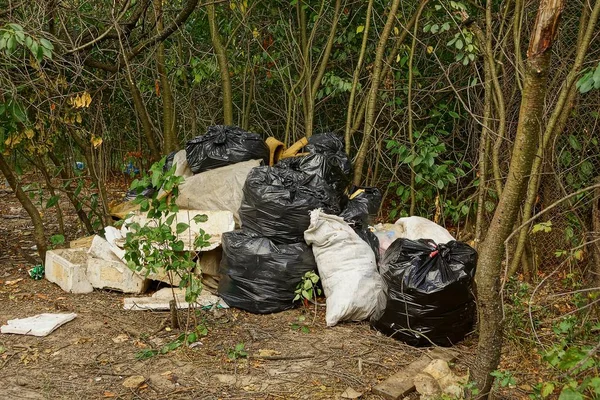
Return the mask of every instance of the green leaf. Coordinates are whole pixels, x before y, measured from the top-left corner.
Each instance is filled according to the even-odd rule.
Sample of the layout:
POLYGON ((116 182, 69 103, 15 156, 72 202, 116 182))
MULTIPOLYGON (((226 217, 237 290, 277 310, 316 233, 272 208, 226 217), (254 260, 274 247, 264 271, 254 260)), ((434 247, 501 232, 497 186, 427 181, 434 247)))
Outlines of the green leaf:
POLYGON ((45 48, 50 51, 54 48, 52 43, 46 39, 45 38, 41 38, 40 40, 40 44, 45 48))
POLYGON ((444 188, 444 182, 442 180, 438 180, 436 184, 437 184, 437 186, 440 190, 444 188))
POLYGON ((543 232, 550 232, 552 229, 552 221, 549 221, 545 222, 539 223, 533 226, 532 233, 543 232))
POLYGON ((464 46, 463 41, 461 39, 457 39, 455 43, 455 47, 459 50, 461 50, 464 46))
POLYGON ((541 390, 541 394, 542 398, 545 398, 552 394, 555 388, 554 384, 550 382, 545 382, 542 386, 541 390))
POLYGON ((189 225, 185 223, 178 223, 176 227, 176 230, 177 234, 180 234, 187 230, 189 227, 189 225))
POLYGON ((204 223, 208 221, 208 219, 207 215, 203 214, 199 214, 193 217, 193 221, 197 223, 204 223))
POLYGON ((596 395, 600 395, 600 377, 592 377, 588 383, 588 387, 593 390, 596 395))
POLYGON ((584 400, 584 398, 581 393, 580 393, 569 387, 565 387, 561 392, 559 398, 559 400, 584 400))
POLYGON ((187 335, 186 342, 189 344, 196 342, 198 338, 196 333, 194 332, 193 332, 187 335))
POLYGON ((359 25, 356 29, 356 32, 357 34, 363 32, 365 28, 363 25, 359 25))
POLYGON ((45 208, 50 208, 58 204, 59 198, 60 200, 59 196, 55 196, 57 195, 50 197, 47 202, 45 208))
POLYGON ((50 237, 51 244, 55 246, 58 245, 64 244, 65 242, 65 238, 64 236, 60 234, 57 234, 50 237))

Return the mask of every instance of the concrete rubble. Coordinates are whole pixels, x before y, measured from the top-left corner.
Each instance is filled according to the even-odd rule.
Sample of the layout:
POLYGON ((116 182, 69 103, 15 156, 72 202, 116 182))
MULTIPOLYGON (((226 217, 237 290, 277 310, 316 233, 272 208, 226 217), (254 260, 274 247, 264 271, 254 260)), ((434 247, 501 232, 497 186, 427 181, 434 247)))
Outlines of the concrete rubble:
MULTIPOLYGON (((120 230, 113 227, 104 228, 105 238, 97 235, 80 242, 81 248, 52 250, 47 252, 45 263, 45 278, 59 286, 65 291, 72 293, 89 293, 95 289, 109 289, 134 294, 142 294, 148 289, 151 280, 163 282, 175 286, 179 285, 181 278, 175 274, 162 270, 149 273, 145 270, 133 271, 126 266, 124 245, 129 223, 137 223, 141 225, 152 224, 156 221, 138 212, 129 216, 120 230)), ((172 227, 175 233, 177 223, 186 223, 190 227, 177 236, 184 242, 184 251, 199 251, 198 272, 208 288, 216 289, 218 282, 218 268, 222 252, 220 248, 222 233, 232 231, 235 226, 233 215, 230 211, 183 210, 178 212, 172 227), (193 243, 201 229, 210 236, 208 246, 195 250, 193 243), (207 215, 208 221, 198 224, 192 219, 197 215, 207 215)))

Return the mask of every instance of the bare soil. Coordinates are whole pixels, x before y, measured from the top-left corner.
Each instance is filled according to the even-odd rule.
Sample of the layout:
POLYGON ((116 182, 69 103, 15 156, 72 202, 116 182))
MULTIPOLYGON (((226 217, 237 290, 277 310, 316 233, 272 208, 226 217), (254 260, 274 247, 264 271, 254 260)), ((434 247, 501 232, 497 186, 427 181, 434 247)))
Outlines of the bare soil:
MULTIPOLYGON (((317 310, 301 308, 270 315, 254 315, 235 309, 198 312, 197 317, 208 328, 208 333, 195 348, 184 347, 140 361, 136 357, 141 351, 160 348, 178 337, 181 331, 169 329, 169 314, 165 312, 123 311, 122 306, 123 293, 97 291, 84 295, 69 294, 46 280, 35 281, 27 275, 35 255, 29 218, 9 189, 0 185, 0 324, 5 324, 8 319, 28 317, 39 313, 76 312, 78 317, 44 338, 15 335, 0 335, 0 399, 93 399, 104 398, 127 399, 335 399, 349 386, 363 394, 362 399, 381 399, 371 392, 372 387, 419 357, 425 349, 412 348, 372 330, 367 323, 344 323, 332 328, 325 327, 324 306, 317 310), (249 356, 231 360, 227 352, 241 342, 249 356), (134 376, 142 376, 145 382, 136 388, 125 387, 124 382, 134 376), (303 316, 309 332, 293 328, 303 316)), ((454 349, 461 353, 456 366, 459 372, 465 373, 476 347, 472 336, 454 349)), ((83 235, 75 216, 66 211, 66 222, 71 240, 83 235)), ((49 213, 45 217, 49 232, 56 232, 55 216, 49 213)), ((65 202, 63 209, 68 211, 69 205, 65 202)))

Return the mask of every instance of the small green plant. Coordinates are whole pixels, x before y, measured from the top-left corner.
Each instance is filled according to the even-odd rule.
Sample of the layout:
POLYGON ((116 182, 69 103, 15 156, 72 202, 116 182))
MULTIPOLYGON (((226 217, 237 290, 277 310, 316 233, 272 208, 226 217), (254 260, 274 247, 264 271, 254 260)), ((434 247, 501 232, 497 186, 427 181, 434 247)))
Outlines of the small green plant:
POLYGON ((245 344, 243 343, 237 343, 234 348, 230 348, 227 352, 228 358, 232 360, 236 360, 240 358, 247 358, 248 354, 246 350, 245 349, 245 344))
MULTIPOLYGON (((154 273, 163 269, 170 275, 175 274, 181 278, 180 287, 186 290, 186 301, 193 304, 201 292, 202 288, 201 282, 195 272, 196 264, 193 260, 195 255, 193 251, 184 251, 185 246, 184 242, 180 236, 189 228, 189 223, 177 222, 179 208, 176 204, 178 193, 178 185, 183 181, 183 177, 174 175, 175 166, 166 171, 164 169, 165 157, 159 162, 154 164, 150 170, 150 174, 132 182, 131 188, 139 193, 151 185, 156 189, 161 188, 165 191, 170 193, 170 199, 167 195, 160 197, 157 189, 151 198, 146 198, 140 195, 135 200, 140 206, 140 211, 147 213, 147 218, 153 218, 152 222, 143 226, 135 222, 126 225, 129 230, 126 236, 125 249, 125 259, 130 269, 147 274, 154 273)), ((198 250, 209 245, 208 240, 211 237, 200 228, 193 241, 194 250, 198 250)), ((207 221, 206 215, 196 215, 191 219, 196 223, 202 223, 207 221)))
POLYGON ((299 316, 297 322, 292 323, 290 327, 291 327, 291 329, 295 331, 299 331, 303 333, 310 333, 310 330, 307 324, 305 323, 306 317, 302 315, 303 316, 299 316))
POLYGON ((295 292, 295 296, 293 301, 297 301, 303 299, 310 301, 314 299, 317 296, 321 295, 322 291, 317 285, 320 279, 318 275, 313 271, 309 271, 302 277, 302 281, 298 284, 295 292))
POLYGON ((496 370, 489 374, 495 378, 494 385, 497 389, 499 387, 504 388, 516 385, 516 381, 514 377, 510 371, 506 371, 496 370))
POLYGON ((65 239, 64 235, 59 234, 55 234, 50 237, 51 247, 54 248, 61 245, 65 243, 65 239))
POLYGON ((135 358, 138 360, 143 360, 151 358, 157 355, 163 355, 175 350, 185 344, 189 345, 190 344, 196 342, 200 336, 206 336, 207 332, 206 327, 202 325, 197 326, 195 331, 188 333, 183 333, 179 335, 176 339, 164 345, 159 349, 148 349, 142 350, 136 353, 135 358))

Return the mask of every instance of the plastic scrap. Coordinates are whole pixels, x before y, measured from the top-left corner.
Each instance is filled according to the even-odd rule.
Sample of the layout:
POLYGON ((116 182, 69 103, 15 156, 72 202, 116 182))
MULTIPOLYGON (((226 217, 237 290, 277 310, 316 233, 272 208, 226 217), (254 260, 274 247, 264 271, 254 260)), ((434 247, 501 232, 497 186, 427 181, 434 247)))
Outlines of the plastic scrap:
POLYGON ((317 209, 311 212, 310 226, 306 231, 304 235, 306 242, 312 246, 325 294, 327 298, 326 321, 328 326, 335 326, 338 322, 347 320, 358 321, 368 319, 371 315, 380 313, 385 303, 384 283, 377 270, 375 256, 369 247, 342 218, 332 215, 328 215, 317 209))
POLYGON ((472 290, 472 286, 477 260, 477 252, 466 244, 455 241, 444 244, 436 244, 430 240, 413 241, 406 239, 398 239, 388 248, 379 270, 387 285, 387 303, 383 314, 371 322, 375 328, 397 339, 414 346, 425 346, 433 344, 444 346, 452 345, 463 339, 472 330, 475 313, 475 306, 472 290))
POLYGON ((403 228, 404 232, 403 238, 412 240, 427 239, 433 240, 436 243, 440 244, 449 242, 455 239, 445 228, 425 218, 417 216, 399 218, 395 223, 403 228))
POLYGON ((327 212, 334 214, 339 213, 339 196, 317 175, 312 175, 288 169, 265 167, 254 168, 248 176, 243 190, 244 195, 239 212, 243 230, 248 230, 272 240, 276 243, 296 243, 303 241, 304 233, 310 223, 309 211, 322 207, 327 212))
POLYGON ((296 286, 300 283, 305 273, 316 269, 316 264, 312 251, 305 243, 283 244, 276 244, 267 238, 249 232, 236 231, 224 233, 222 238, 223 256, 220 269, 221 279, 219 284, 218 293, 230 307, 236 307, 254 313, 264 314, 283 311, 294 307, 293 299, 295 295, 296 286))
POLYGON ((186 147, 186 155, 189 166, 194 174, 229 165, 244 161, 259 159, 267 163, 269 162, 270 152, 268 147, 258 134, 248 132, 234 126, 217 125, 209 127, 206 134, 195 138, 187 142, 186 147))

